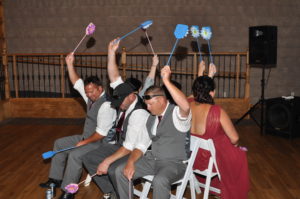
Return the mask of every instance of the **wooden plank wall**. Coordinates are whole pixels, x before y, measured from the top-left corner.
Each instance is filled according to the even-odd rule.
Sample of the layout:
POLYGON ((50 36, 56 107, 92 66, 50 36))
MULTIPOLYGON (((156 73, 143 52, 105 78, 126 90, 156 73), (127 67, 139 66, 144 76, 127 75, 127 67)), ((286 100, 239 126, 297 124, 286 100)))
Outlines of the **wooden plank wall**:
POLYGON ((85 118, 85 105, 83 101, 79 98, 11 98, 9 101, 9 110, 11 118, 85 118))
POLYGON ((3 121, 5 119, 10 118, 10 114, 9 101, 7 100, 0 100, 0 121, 3 121))
MULTIPOLYGON (((7 105, 3 107, 6 110, 3 112, 11 113, 8 115, 12 118, 85 118, 85 105, 82 99, 78 98, 11 98, 7 103, 7 105)), ((216 99, 216 103, 222 106, 228 113, 231 118, 235 119, 240 117, 248 110, 249 106, 249 99, 225 98, 216 99)))

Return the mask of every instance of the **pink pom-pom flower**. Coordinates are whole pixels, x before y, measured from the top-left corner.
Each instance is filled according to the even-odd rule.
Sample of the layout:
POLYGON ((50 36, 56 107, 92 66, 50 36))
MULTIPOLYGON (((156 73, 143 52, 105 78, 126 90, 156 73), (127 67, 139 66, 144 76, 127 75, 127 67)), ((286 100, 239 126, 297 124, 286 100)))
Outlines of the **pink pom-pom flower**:
POLYGON ((238 147, 243 151, 247 152, 249 150, 245 147, 241 146, 238 147))
POLYGON ((67 192, 73 194, 77 192, 79 188, 78 184, 68 184, 65 188, 67 192))
POLYGON ((94 33, 96 26, 92 23, 91 23, 87 26, 86 31, 86 35, 90 35, 94 33))

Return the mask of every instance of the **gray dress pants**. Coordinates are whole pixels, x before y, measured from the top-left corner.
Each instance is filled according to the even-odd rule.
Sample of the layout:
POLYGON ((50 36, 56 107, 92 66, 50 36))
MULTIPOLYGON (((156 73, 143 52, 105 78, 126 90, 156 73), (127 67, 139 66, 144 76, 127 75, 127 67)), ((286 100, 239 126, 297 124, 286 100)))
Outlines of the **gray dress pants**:
MULTIPOLYGON (((170 199, 171 184, 182 178, 185 172, 186 165, 180 161, 156 160, 155 160, 149 153, 139 159, 135 164, 135 173, 132 179, 137 179, 144 176, 149 175, 155 175, 152 183, 153 189, 153 199, 170 199)), ((123 174, 123 169, 126 164, 126 162, 117 167, 115 173, 116 173, 117 187, 120 199, 125 199, 132 198, 129 195, 129 182, 127 178, 123 174)), ((131 193, 133 193, 133 187, 132 187, 131 193)))
MULTIPOLYGON (((101 141, 96 142, 81 146, 77 148, 63 152, 58 153, 52 158, 49 176, 49 178, 57 179, 62 181, 61 189, 65 190, 65 186, 71 183, 77 183, 80 179, 82 172, 82 159, 85 154, 99 147, 101 141)), ((54 151, 74 146, 80 141, 82 140, 82 135, 74 135, 72 136, 64 137, 56 140, 54 144, 54 151)))
MULTIPOLYGON (((92 151, 85 155, 83 159, 83 163, 85 167, 88 171, 88 173, 92 175, 97 172, 97 168, 100 163, 107 157, 111 155, 115 152, 122 146, 118 145, 115 145, 106 143, 102 143, 97 149, 92 151)), ((117 192, 116 185, 115 168, 121 164, 126 163, 129 156, 130 155, 127 155, 117 160, 113 163, 110 166, 108 170, 108 175, 95 176, 93 179, 94 181, 104 194, 105 193, 117 192)))

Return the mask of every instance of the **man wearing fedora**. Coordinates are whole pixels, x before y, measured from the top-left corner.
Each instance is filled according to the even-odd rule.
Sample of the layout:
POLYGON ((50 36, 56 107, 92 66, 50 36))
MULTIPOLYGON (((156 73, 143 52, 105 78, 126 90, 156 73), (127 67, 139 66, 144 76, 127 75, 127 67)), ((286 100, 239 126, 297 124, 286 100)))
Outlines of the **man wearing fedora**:
POLYGON ((121 78, 114 79, 111 69, 113 67, 117 67, 115 57, 116 44, 111 42, 108 47, 108 74, 111 82, 110 86, 114 89, 111 105, 119 110, 119 112, 116 123, 116 144, 103 144, 97 149, 86 154, 83 160, 84 165, 90 174, 98 173, 93 179, 104 194, 103 198, 108 199, 117 198, 115 176, 115 168, 122 163, 127 161, 129 155, 134 148, 138 148, 142 151, 146 152, 148 145, 140 145, 137 141, 137 137, 144 128, 149 114, 146 110, 142 99, 136 94, 132 85, 123 82, 121 78))

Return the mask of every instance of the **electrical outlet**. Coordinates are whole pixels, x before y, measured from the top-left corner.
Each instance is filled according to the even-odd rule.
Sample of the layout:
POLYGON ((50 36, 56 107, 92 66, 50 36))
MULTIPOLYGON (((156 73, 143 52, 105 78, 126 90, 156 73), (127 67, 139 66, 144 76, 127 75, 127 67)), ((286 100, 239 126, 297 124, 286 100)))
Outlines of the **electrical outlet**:
POLYGON ((227 96, 227 94, 225 90, 223 93, 223 97, 226 98, 227 96))

